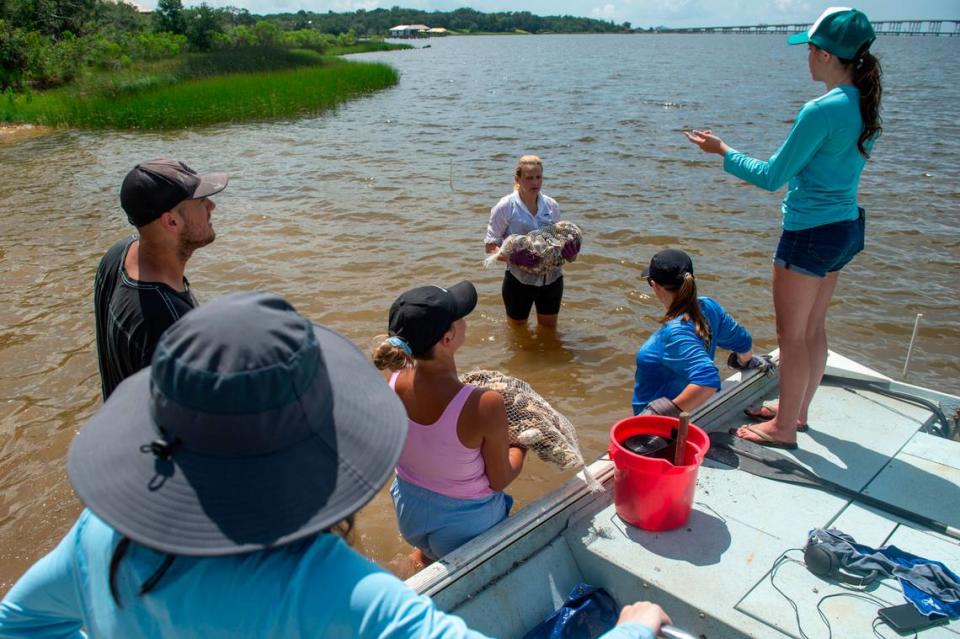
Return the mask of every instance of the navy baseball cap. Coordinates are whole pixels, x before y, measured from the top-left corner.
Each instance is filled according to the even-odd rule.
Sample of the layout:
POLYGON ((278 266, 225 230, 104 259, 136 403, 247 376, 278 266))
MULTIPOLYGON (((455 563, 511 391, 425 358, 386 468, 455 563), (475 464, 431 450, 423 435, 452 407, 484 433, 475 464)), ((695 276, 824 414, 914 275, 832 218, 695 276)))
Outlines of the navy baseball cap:
POLYGON ((652 279, 662 286, 679 286, 682 282, 684 273, 694 274, 692 261, 688 254, 678 249, 666 249, 655 254, 646 268, 642 271, 642 277, 652 279))
POLYGON ((428 353, 449 329, 453 322, 466 316, 475 308, 477 301, 477 293, 473 283, 464 280, 448 289, 436 286, 425 286, 412 289, 400 295, 390 308, 389 317, 389 335, 399 337, 408 343, 414 357, 420 357, 428 353))

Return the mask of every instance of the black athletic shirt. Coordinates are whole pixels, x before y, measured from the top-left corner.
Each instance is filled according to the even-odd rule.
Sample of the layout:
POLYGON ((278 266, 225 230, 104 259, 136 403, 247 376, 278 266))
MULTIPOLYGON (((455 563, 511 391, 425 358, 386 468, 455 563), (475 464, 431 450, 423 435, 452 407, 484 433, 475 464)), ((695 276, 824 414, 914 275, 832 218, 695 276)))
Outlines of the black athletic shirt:
POLYGON ((129 246, 138 238, 133 236, 119 241, 109 249, 100 262, 94 283, 94 299, 96 323, 96 338, 103 398, 104 402, 121 381, 150 364, 157 342, 164 331, 178 319, 198 305, 189 288, 189 282, 184 278, 184 292, 179 292, 162 283, 137 281, 131 278, 123 267, 129 246))

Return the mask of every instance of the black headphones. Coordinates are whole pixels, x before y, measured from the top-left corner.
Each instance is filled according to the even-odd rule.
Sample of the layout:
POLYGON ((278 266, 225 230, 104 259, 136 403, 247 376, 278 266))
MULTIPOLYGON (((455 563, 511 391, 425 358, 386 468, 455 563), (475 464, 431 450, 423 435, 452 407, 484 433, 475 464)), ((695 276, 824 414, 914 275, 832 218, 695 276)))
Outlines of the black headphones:
POLYGON ((860 588, 870 585, 880 577, 880 572, 874 569, 864 574, 854 574, 843 569, 839 557, 811 536, 804 549, 804 562, 808 570, 816 576, 860 588))

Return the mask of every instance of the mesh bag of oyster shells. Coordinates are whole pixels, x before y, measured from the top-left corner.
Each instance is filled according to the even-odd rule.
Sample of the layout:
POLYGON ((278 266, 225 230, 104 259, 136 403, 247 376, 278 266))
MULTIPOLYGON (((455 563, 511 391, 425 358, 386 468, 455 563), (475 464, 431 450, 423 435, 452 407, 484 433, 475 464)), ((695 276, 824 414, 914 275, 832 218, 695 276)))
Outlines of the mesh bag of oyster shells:
POLYGON ((565 244, 571 240, 582 242, 582 233, 579 227, 571 222, 561 221, 527 233, 523 235, 510 235, 505 238, 498 251, 490 254, 484 261, 484 267, 493 266, 500 254, 508 258, 515 251, 526 249, 542 259, 536 267, 525 267, 519 266, 522 270, 534 273, 544 273, 563 265, 565 261, 562 255, 562 250, 565 244))
POLYGON ((542 460, 556 465, 563 469, 582 467, 584 480, 592 491, 603 490, 602 486, 590 472, 584 461, 573 424, 555 409, 525 382, 497 371, 473 370, 459 376, 462 382, 497 391, 502 395, 507 413, 509 443, 532 450, 542 460))

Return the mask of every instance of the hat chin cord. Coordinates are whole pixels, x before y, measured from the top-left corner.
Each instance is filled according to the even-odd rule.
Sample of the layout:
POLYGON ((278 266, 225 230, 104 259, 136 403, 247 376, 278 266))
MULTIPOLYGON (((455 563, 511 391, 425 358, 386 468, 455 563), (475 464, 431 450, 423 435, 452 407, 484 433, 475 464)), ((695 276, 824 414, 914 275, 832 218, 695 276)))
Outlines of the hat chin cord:
POLYGON ((171 443, 161 438, 154 440, 147 444, 141 445, 139 450, 143 453, 152 453, 159 459, 164 460, 168 460, 172 455, 180 446, 183 443, 179 437, 175 437, 171 443))

